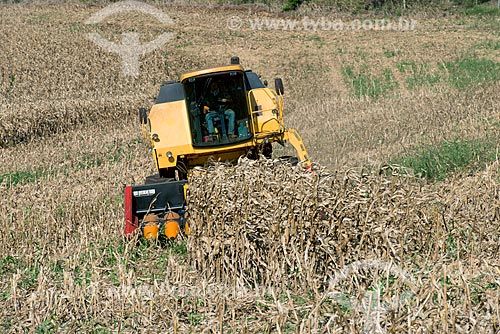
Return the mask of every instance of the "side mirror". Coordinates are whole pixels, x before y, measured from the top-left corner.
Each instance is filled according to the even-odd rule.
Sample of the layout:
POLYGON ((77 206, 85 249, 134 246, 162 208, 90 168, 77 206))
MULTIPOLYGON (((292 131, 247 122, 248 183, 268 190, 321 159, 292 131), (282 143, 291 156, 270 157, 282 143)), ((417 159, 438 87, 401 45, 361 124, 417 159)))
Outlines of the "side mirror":
POLYGON ((284 94, 284 90, 283 83, 281 78, 276 78, 275 81, 275 88, 276 92, 278 95, 282 95, 284 94))
POLYGON ((139 115, 140 123, 143 124, 147 124, 148 122, 148 117, 147 112, 145 108, 140 108, 139 111, 139 115))
POLYGON ((268 81, 266 80, 264 80, 263 83, 266 88, 268 85, 268 81))

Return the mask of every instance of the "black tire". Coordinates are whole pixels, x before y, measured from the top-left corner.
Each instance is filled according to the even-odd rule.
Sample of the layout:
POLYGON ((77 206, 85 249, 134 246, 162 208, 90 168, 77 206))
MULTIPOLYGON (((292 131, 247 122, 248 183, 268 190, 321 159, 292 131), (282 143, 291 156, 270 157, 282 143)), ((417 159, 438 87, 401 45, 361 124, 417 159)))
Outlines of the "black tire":
POLYGON ((255 147, 253 147, 249 149, 246 155, 247 158, 253 160, 257 160, 259 158, 258 151, 255 147))
POLYGON ((262 154, 263 154, 265 158, 270 159, 272 158, 272 152, 273 150, 272 145, 271 143, 267 143, 262 146, 262 154))
POLYGON ((148 121, 148 117, 146 109, 142 108, 139 109, 139 113, 140 123, 143 124, 147 124, 148 121))
POLYGON ((162 178, 175 180, 176 176, 175 174, 176 168, 174 167, 170 167, 172 168, 164 168, 160 170, 159 169, 159 174, 162 178))
POLYGON ((297 157, 293 156, 282 156, 278 158, 278 161, 282 163, 283 164, 292 165, 290 166, 295 166, 298 164, 299 160, 297 157))

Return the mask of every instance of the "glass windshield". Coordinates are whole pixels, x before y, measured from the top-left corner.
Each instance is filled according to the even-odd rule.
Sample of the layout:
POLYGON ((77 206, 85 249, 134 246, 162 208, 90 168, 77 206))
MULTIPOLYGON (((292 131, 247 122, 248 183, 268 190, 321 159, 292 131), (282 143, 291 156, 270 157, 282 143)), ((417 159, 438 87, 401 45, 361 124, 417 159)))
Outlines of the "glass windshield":
POLYGON ((233 71, 213 75, 190 78, 183 82, 185 89, 190 121, 193 144, 193 146, 213 146, 224 145, 247 140, 251 137, 249 114, 247 104, 243 72, 233 71))

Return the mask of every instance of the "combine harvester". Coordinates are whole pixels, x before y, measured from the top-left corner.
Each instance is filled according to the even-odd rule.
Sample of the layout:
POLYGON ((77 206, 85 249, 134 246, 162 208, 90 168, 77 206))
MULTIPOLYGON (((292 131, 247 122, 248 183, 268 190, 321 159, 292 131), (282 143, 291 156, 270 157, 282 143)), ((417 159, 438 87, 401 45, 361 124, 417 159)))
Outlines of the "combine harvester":
POLYGON ((283 118, 283 84, 281 79, 275 79, 275 90, 267 88, 267 82, 262 83, 257 74, 242 67, 238 57, 231 57, 231 65, 201 70, 181 75, 180 80, 163 83, 156 101, 149 113, 144 109, 139 110, 144 138, 151 144, 153 158, 159 174, 147 177, 144 185, 126 186, 124 190, 125 236, 130 236, 138 230, 142 236, 148 239, 166 238, 173 239, 182 231, 189 235, 189 228, 186 222, 186 195, 188 174, 195 166, 204 166, 209 160, 222 161, 236 161, 243 155, 256 160, 260 154, 271 159, 273 141, 283 145, 287 141, 295 148, 301 165, 307 169, 311 169, 311 163, 301 138, 295 129, 286 129, 283 118))

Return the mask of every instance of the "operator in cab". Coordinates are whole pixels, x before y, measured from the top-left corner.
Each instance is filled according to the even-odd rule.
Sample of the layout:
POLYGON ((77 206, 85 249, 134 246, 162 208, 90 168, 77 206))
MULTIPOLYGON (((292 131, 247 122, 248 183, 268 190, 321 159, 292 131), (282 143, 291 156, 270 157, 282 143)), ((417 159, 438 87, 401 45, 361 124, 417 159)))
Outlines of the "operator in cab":
POLYGON ((216 81, 210 83, 208 95, 207 93, 204 103, 204 108, 205 118, 209 135, 213 139, 216 135, 214 125, 214 118, 219 118, 221 122, 222 132, 222 137, 226 136, 225 117, 227 117, 228 123, 227 130, 227 134, 229 138, 233 139, 238 137, 234 134, 235 124, 235 112, 226 105, 231 102, 231 98, 223 93, 216 81))

